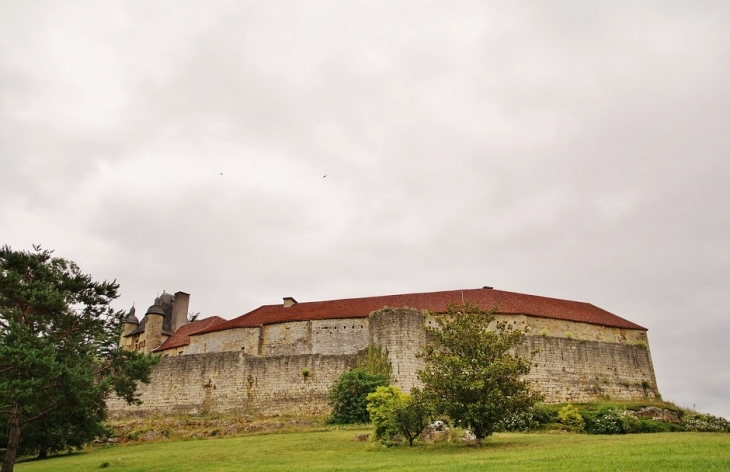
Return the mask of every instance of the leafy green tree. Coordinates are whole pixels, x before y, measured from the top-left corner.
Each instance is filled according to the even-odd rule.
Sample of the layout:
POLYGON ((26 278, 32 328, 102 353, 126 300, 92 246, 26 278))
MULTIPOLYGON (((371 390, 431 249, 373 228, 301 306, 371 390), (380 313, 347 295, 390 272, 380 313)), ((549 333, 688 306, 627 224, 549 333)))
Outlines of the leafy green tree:
POLYGON ((437 412, 448 415, 457 425, 471 429, 476 438, 477 444, 497 430, 505 420, 531 407, 540 399, 540 395, 532 390, 523 377, 530 372, 530 361, 514 353, 514 349, 523 342, 525 332, 503 322, 495 321, 494 310, 484 310, 466 301, 461 305, 449 304, 446 315, 436 317, 437 328, 426 328, 429 341, 421 354, 427 366, 417 374, 424 385, 424 394, 433 404, 437 412))
POLYGON ((374 374, 362 368, 355 368, 342 374, 335 382, 329 392, 329 399, 332 410, 330 422, 336 424, 368 423, 369 419, 367 408, 367 395, 373 392, 380 386, 387 386, 390 380, 382 374, 374 374))
POLYGON ((372 422, 375 428, 375 438, 387 441, 400 434, 409 441, 409 446, 413 446, 413 441, 421 434, 428 424, 430 413, 417 388, 410 394, 403 393, 398 387, 392 386, 378 387, 375 392, 367 396, 368 403, 367 408, 372 422))
POLYGON ((6 425, 7 436, 0 439, 0 447, 5 449, 1 472, 12 472, 17 454, 37 453, 42 456, 48 453, 81 446, 103 432, 102 422, 106 416, 105 399, 114 392, 130 403, 139 403, 136 391, 137 381, 149 382, 151 368, 157 358, 119 349, 117 343, 123 312, 114 312, 109 304, 117 297, 118 286, 116 282, 95 282, 73 262, 52 256, 52 252, 34 245, 34 251, 14 251, 7 245, 0 248, 0 424, 6 425))
POLYGON ((386 386, 379 386, 374 392, 367 395, 367 410, 369 414, 371 422, 375 429, 375 439, 387 440, 399 433, 392 417, 392 412, 394 408, 402 403, 403 394, 400 389, 391 385, 386 386))

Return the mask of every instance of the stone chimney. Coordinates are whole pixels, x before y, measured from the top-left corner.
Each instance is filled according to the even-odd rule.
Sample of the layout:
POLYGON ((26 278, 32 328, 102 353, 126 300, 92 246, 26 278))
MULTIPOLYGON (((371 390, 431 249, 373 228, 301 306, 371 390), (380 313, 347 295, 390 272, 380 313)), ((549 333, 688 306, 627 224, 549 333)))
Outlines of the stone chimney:
POLYGON ((283 300, 284 301, 283 306, 286 308, 290 307, 298 303, 293 297, 284 297, 283 300))
POLYGON ((189 303, 190 295, 184 292, 179 291, 174 294, 174 300, 172 310, 171 330, 173 334, 183 325, 187 324, 187 318, 189 307, 189 303))

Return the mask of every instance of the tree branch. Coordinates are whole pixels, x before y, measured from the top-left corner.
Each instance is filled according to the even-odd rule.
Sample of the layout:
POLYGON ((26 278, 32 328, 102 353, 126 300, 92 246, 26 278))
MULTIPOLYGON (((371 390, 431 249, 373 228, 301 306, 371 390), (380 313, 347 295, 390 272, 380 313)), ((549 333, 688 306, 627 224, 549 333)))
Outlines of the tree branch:
POLYGON ((56 382, 51 384, 50 384, 38 390, 39 391, 43 392, 60 385, 58 382, 56 382))
POLYGON ((25 419, 19 423, 22 425, 29 423, 38 419, 44 416, 58 407, 55 406, 43 411, 32 417, 25 419))

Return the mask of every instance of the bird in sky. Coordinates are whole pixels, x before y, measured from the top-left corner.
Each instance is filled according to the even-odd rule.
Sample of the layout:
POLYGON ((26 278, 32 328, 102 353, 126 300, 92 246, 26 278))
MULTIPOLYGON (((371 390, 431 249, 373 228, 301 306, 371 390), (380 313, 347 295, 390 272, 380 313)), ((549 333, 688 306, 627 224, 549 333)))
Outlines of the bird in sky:
POLYGON ((326 173, 322 178, 323 178, 323 179, 327 177, 326 173))
POLYGON ((220 173, 221 177, 223 174, 224 173, 220 173))

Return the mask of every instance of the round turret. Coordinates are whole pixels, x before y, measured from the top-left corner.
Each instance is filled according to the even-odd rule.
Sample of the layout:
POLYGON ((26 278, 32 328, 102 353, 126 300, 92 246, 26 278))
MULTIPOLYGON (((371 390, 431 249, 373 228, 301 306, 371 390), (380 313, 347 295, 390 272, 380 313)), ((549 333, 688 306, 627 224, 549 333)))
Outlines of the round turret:
POLYGON ((119 342, 119 346, 126 350, 132 347, 125 342, 125 337, 129 335, 133 332, 138 328, 140 323, 138 319, 135 314, 135 309, 134 304, 129 312, 127 316, 122 323, 122 329, 119 342))
POLYGON ((144 352, 150 352, 161 345, 163 340, 162 335, 163 325, 165 317, 165 310, 159 304, 155 303, 147 309, 145 324, 145 331, 144 352))
POLYGON ((415 386, 421 385, 417 375, 417 371, 424 368, 424 361, 417 356, 426 342, 425 317, 422 311, 411 308, 405 307, 401 308, 385 308, 372 312, 369 316, 369 324, 372 343, 387 351, 389 360, 396 378, 395 385, 408 392, 415 386))

